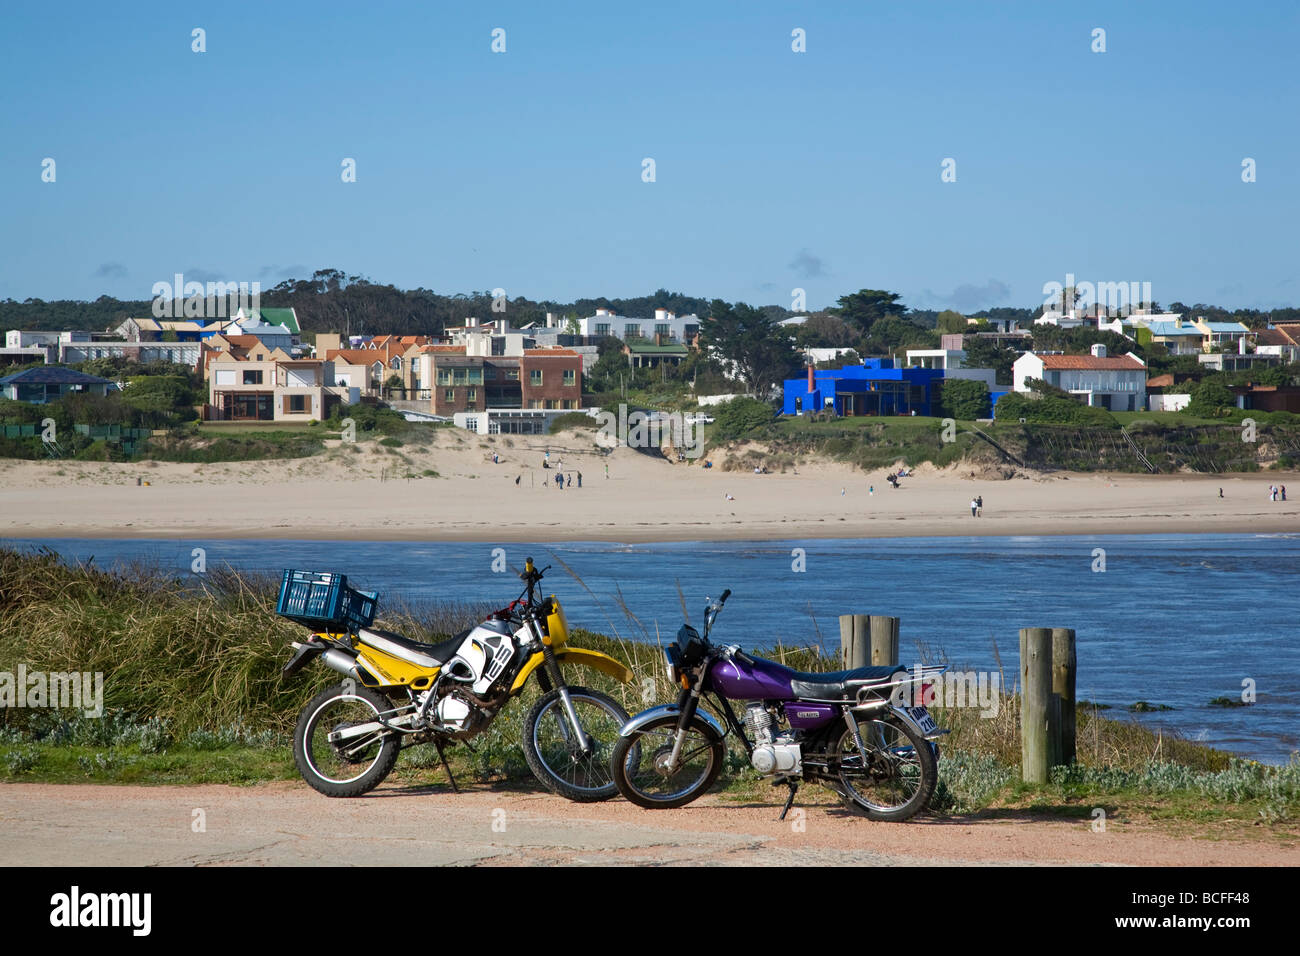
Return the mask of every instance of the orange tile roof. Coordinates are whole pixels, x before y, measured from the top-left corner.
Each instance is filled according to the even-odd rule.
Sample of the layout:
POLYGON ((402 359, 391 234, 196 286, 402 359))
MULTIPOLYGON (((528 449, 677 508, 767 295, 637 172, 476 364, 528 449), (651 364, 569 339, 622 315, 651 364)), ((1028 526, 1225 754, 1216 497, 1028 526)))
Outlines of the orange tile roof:
POLYGON ((421 347, 420 352, 431 353, 466 354, 466 347, 462 345, 427 344, 421 347))
POLYGON ((382 362, 381 358, 374 354, 374 350, 356 349, 327 349, 325 353, 325 361, 332 361, 341 358, 348 364, 363 365, 370 365, 376 362, 382 362))
POLYGON ((1146 366, 1131 356, 1116 356, 1098 357, 1090 355, 1044 355, 1039 357, 1047 369, 1066 370, 1143 370, 1146 366))
POLYGON ((576 357, 580 354, 570 349, 562 348, 535 348, 524 350, 525 355, 541 357, 576 357))

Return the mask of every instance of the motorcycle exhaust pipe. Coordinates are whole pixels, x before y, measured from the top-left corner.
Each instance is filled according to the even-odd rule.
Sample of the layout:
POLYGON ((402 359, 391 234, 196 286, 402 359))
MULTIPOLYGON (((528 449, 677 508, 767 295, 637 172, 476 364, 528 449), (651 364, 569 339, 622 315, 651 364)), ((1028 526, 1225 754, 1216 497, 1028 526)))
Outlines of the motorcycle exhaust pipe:
POLYGON ((359 680, 360 676, 356 664, 356 659, 340 650, 332 648, 322 654, 321 659, 327 666, 346 676, 359 680))

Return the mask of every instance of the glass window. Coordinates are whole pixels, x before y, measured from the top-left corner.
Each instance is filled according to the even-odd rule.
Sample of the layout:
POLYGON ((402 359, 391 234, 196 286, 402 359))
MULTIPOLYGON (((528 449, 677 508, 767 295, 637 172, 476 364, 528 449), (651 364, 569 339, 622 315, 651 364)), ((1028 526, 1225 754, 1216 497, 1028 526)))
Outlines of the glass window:
POLYGON ((532 369, 530 372, 530 386, 541 386, 543 383, 543 372, 539 369, 532 369))
POLYGON ((467 388, 466 399, 468 404, 472 404, 476 403, 477 389, 473 387, 467 388))
POLYGON ((566 386, 572 386, 576 385, 576 370, 570 369, 566 369, 563 373, 563 384, 566 386))
POLYGON ((246 370, 243 373, 243 385, 261 385, 263 382, 263 374, 261 370, 252 371, 246 370))
POLYGON ((505 376, 507 380, 517 381, 520 377, 520 372, 518 368, 512 368, 506 370, 505 376))
POLYGON ((467 369, 468 375, 468 384, 483 384, 483 369, 480 368, 467 369))
POLYGON ((456 368, 454 371, 454 385, 466 385, 469 381, 469 369, 463 368, 456 368))
POLYGON ((444 389, 444 401, 448 403, 454 403, 455 399, 455 391, 451 388, 444 389))
POLYGON ((594 334, 597 336, 608 336, 610 333, 610 323, 597 323, 594 328, 594 334))
POLYGON ((452 384, 452 373, 450 369, 440 368, 437 373, 437 384, 440 386, 447 386, 452 384))

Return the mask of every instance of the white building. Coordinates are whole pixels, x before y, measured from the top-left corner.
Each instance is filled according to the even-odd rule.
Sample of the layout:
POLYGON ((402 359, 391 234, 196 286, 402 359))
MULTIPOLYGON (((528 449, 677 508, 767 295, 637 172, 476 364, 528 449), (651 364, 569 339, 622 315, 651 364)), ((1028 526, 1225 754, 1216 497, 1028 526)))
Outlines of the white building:
POLYGON ((996 387, 996 370, 988 368, 975 368, 965 366, 966 352, 960 349, 942 348, 940 349, 910 349, 906 351, 906 366, 911 367, 944 370, 944 378, 972 380, 983 382, 991 393, 996 387))
POLYGON ((691 314, 680 317, 665 309, 656 309, 653 320, 618 315, 607 309, 597 308, 595 315, 579 320, 580 334, 587 336, 613 336, 625 341, 631 338, 640 338, 652 340, 658 335, 662 344, 686 344, 695 338, 699 331, 700 321, 697 315, 691 314))
POLYGON ((1013 389, 1018 392, 1028 392, 1027 378, 1035 378, 1069 392, 1085 404, 1113 411, 1141 411, 1147 408, 1146 380, 1147 372, 1145 364, 1133 353, 1115 357, 1107 356, 1105 345, 1093 345, 1089 356, 1025 353, 1013 363, 1013 389))

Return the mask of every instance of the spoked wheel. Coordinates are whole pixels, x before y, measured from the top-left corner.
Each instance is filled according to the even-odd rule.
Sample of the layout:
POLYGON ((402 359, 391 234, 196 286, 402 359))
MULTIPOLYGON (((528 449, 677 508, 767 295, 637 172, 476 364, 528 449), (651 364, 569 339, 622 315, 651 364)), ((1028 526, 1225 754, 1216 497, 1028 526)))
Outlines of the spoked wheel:
POLYGON ((577 738, 558 688, 542 696, 524 718, 523 747, 527 763, 538 780, 551 791, 576 802, 596 802, 612 798, 617 792, 610 770, 610 754, 620 728, 629 719, 625 710, 613 699, 602 693, 582 687, 569 687, 568 692, 589 745, 585 750, 577 738))
POLYGON ((724 765, 726 749, 724 740, 709 724, 697 716, 687 728, 677 761, 671 761, 679 716, 666 715, 649 722, 632 735, 620 738, 614 748, 611 764, 618 791, 631 802, 648 809, 669 809, 683 806, 705 793, 717 778, 724 765))
POLYGON ((860 720, 857 725, 868 756, 865 764, 852 734, 846 729, 834 751, 838 760, 838 788, 848 807, 861 810, 872 820, 898 822, 908 820, 927 806, 937 784, 937 762, 930 744, 904 724, 881 720, 860 720))
POLYGON ((400 751, 399 735, 395 732, 378 730, 342 741, 331 741, 329 736, 353 727, 374 722, 380 714, 392 710, 393 704, 380 693, 350 682, 327 689, 315 697, 300 714, 294 734, 294 750, 295 762, 304 780, 317 791, 332 797, 353 797, 366 793, 382 782, 393 768, 400 751))

